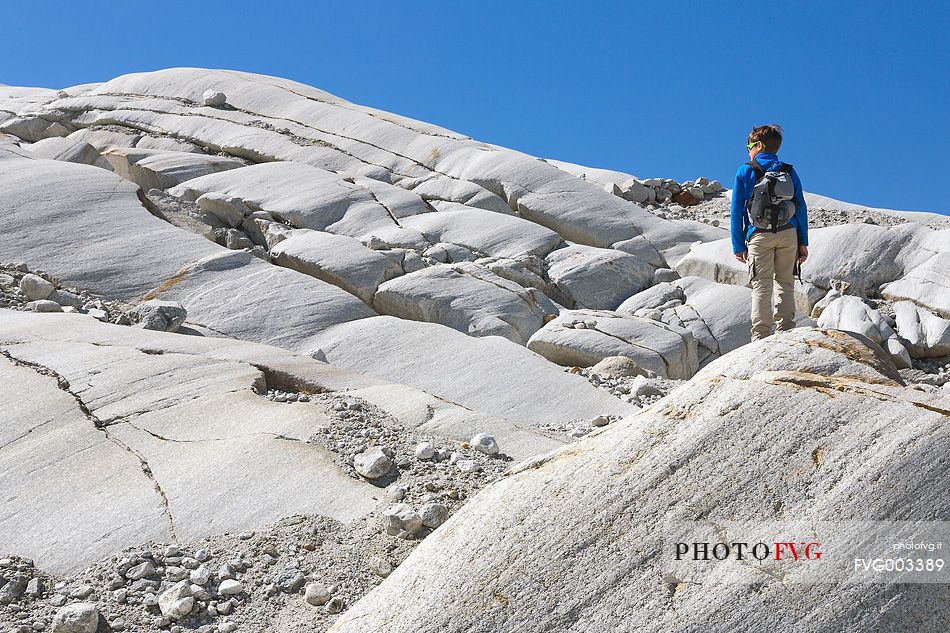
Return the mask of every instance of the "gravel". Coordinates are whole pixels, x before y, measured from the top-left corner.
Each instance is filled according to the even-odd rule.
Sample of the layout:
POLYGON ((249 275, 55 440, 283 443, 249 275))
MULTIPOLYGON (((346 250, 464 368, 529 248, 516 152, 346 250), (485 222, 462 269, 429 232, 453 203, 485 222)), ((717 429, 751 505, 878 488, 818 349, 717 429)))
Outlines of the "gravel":
MULTIPOLYGON (((25 625, 31 630, 50 630, 57 609, 81 603, 92 603, 111 629, 146 633, 207 631, 221 633, 261 630, 262 623, 286 633, 325 631, 338 616, 398 567, 417 544, 450 517, 475 492, 498 477, 513 461, 501 452, 491 456, 477 450, 471 442, 458 442, 408 429, 372 405, 360 399, 340 394, 308 395, 309 405, 325 411, 331 422, 308 440, 335 453, 340 466, 354 478, 362 478, 354 466, 355 456, 374 447, 393 464, 384 478, 369 481, 379 487, 380 512, 343 524, 321 516, 294 516, 251 532, 219 535, 189 543, 149 543, 117 553, 69 577, 52 575, 34 567, 32 561, 10 555, 0 560, 0 594, 10 596, 7 604, 0 603, 0 633, 25 625), (382 511, 401 504, 393 522, 399 528, 394 535, 386 532, 382 511), (418 446, 427 445, 422 452, 428 459, 416 458, 418 446), (315 589, 307 589, 318 583, 326 592, 315 589)), ((281 391, 287 401, 301 402, 303 394, 281 391)), ((261 397, 276 397, 277 392, 269 392, 261 397)))

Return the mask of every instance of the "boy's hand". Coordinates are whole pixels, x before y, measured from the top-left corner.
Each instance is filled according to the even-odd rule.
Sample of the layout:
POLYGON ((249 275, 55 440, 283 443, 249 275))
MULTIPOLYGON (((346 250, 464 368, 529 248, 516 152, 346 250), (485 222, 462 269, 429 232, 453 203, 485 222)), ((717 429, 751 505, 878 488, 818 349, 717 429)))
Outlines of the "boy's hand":
POLYGON ((743 252, 736 253, 735 256, 738 261, 742 263, 746 263, 747 259, 747 251, 741 251, 743 252))
POLYGON ((806 260, 808 256, 808 247, 804 245, 799 245, 799 256, 798 260, 801 265, 806 260))

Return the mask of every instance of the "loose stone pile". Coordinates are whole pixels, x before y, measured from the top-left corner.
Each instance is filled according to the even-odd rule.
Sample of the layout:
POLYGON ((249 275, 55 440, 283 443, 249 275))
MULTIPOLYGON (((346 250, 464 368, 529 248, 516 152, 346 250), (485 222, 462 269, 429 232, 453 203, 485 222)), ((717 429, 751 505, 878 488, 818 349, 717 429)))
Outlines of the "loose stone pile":
POLYGON ((697 204, 705 199, 721 194, 725 189, 719 181, 711 181, 703 176, 693 181, 688 181, 681 183, 671 179, 659 178, 654 178, 639 180, 632 178, 620 184, 609 183, 605 186, 606 190, 629 201, 648 206, 658 207, 671 203, 675 203, 689 206, 697 204))
POLYGON ((85 290, 61 286, 55 278, 41 270, 30 271, 26 264, 18 263, 1 263, 0 268, 0 308, 39 312, 70 312, 89 315, 102 321, 115 323, 121 325, 129 325, 133 322, 130 316, 133 307, 118 301, 108 301, 85 290))
POLYGON ((387 576, 410 552, 413 542, 386 536, 368 518, 347 526, 323 517, 290 517, 259 531, 211 538, 186 546, 152 543, 104 560, 72 577, 53 577, 35 568, 32 561, 11 557, 0 559, 0 632, 93 633, 102 621, 109 631, 151 631, 221 633, 258 630, 261 622, 286 623, 286 631, 314 630, 310 626, 325 627, 339 613, 387 576))
MULTIPOLYGON (((644 205, 651 213, 661 218, 677 220, 693 220, 728 230, 730 225, 731 209, 731 199, 725 191, 712 194, 704 194, 704 198, 692 204, 682 204, 671 199, 665 202, 644 205)), ((809 228, 814 229, 853 223, 872 224, 883 226, 896 226, 908 220, 894 214, 870 209, 827 209, 817 206, 808 206, 809 228)), ((924 223, 935 230, 950 228, 950 219, 944 220, 936 219, 924 223)))
POLYGON ((269 388, 263 396, 269 400, 276 402, 285 402, 289 403, 294 402, 309 402, 311 397, 307 394, 296 392, 283 391, 269 388))
MULTIPOLYGON (((493 437, 482 433, 474 435, 470 441, 450 442, 444 438, 403 428, 399 422, 376 407, 360 399, 336 394, 313 395, 316 403, 323 406, 332 423, 320 429, 310 440, 338 455, 341 467, 353 477, 364 480, 385 489, 385 499, 407 506, 424 516, 424 507, 434 504, 444 506, 447 516, 479 489, 499 477, 513 460, 502 453, 493 437)), ((414 537, 426 535, 432 529, 422 530, 422 523, 416 529, 404 530, 414 537)), ((387 519, 384 526, 399 525, 395 520, 387 519)), ((433 528, 438 525, 429 520, 424 527, 433 528)))
POLYGON ((148 300, 133 306, 120 301, 109 301, 84 289, 64 286, 52 276, 41 270, 31 272, 25 264, 0 263, 0 308, 38 312, 63 312, 90 316, 104 322, 140 327, 144 329, 175 332, 183 325, 187 315, 185 308, 177 302, 148 300))

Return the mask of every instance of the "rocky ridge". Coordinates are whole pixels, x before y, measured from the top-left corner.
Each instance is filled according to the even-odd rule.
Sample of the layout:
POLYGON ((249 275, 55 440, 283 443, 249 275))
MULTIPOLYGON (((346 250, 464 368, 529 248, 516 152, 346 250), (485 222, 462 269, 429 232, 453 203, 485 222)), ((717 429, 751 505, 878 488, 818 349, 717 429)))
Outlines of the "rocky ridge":
MULTIPOLYGON (((472 525, 472 539, 490 538, 482 523, 504 517, 482 505, 541 463, 561 482, 561 455, 611 456, 607 440, 664 417, 679 420, 710 407, 736 412, 742 390, 712 389, 706 379, 729 363, 762 363, 749 349, 748 273, 732 259, 728 243, 728 193, 718 182, 651 179, 528 156, 428 124, 354 104, 292 81, 233 71, 170 69, 60 90, 0 88, 0 262, 0 379, 8 388, 7 427, 0 431, 0 483, 9 494, 0 508, 0 539, 11 550, 0 566, 0 630, 81 630, 94 624, 102 630, 310 630, 357 621, 419 631, 440 621, 417 595, 406 595, 406 616, 393 616, 386 592, 428 572, 402 562, 421 543, 408 562, 455 556, 452 525, 472 525), (79 525, 66 521, 94 505, 100 510, 79 525), (395 577, 360 602, 395 567, 395 577)), ((856 207, 810 194, 812 256, 796 286, 800 329, 765 347, 812 377, 759 375, 784 402, 792 389, 839 389, 838 373, 895 382, 901 390, 877 397, 938 413, 950 374, 947 221, 939 217, 856 207), (826 365, 809 365, 805 349, 836 350, 826 365)), ((611 617, 596 610, 613 594, 595 577, 586 606, 555 617, 517 599, 507 616, 490 610, 485 620, 560 630, 611 617)), ((540 556, 540 533, 560 543, 560 519, 513 544, 486 548, 474 567, 459 565, 436 584, 449 604, 461 601, 452 591, 503 548, 515 560, 540 556)), ((646 602, 620 605, 631 614, 658 613, 648 590, 646 602)), ((499 588, 492 599, 508 609, 513 594, 499 588)), ((510 493, 529 506, 544 493, 510 493)), ((866 399, 854 407, 870 411, 890 407, 866 399)), ((637 521, 651 526, 662 513, 644 513, 637 521)), ((479 608, 450 615, 460 624, 479 608)), ((621 569, 591 557, 594 569, 621 569)), ((642 500, 668 495, 649 487, 642 500)), ((657 452, 679 450, 661 438, 657 452)), ((589 533, 593 518, 571 534, 589 533)))

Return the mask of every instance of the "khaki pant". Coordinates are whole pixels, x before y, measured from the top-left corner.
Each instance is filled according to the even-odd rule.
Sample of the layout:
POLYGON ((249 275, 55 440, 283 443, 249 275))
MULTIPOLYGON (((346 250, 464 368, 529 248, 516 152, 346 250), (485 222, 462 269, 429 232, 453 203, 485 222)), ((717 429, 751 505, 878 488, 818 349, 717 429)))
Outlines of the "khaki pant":
POLYGON ((798 253, 797 231, 794 227, 774 233, 767 231, 755 231, 748 242, 748 258, 747 262, 752 290, 752 322, 751 337, 753 341, 770 335, 773 323, 773 288, 777 294, 774 315, 778 331, 788 330, 794 327, 795 310, 794 291, 794 267, 798 253))

